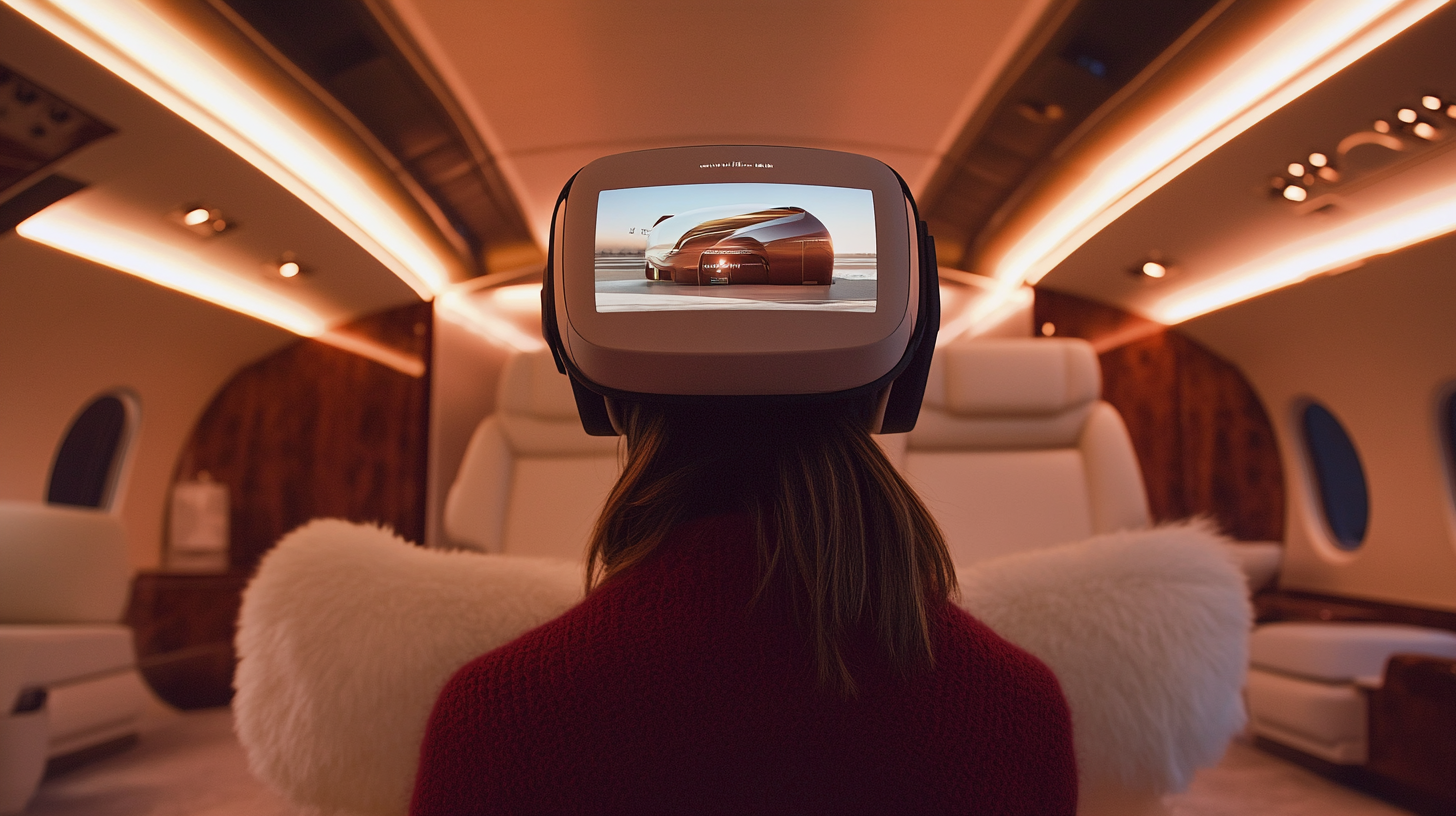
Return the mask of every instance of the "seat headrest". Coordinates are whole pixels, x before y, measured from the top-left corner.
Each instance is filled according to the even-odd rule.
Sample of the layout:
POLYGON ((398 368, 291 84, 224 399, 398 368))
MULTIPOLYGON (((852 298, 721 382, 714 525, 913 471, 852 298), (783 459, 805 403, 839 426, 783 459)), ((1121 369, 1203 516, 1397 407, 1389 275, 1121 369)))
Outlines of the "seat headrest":
POLYGON ((497 391, 498 410, 503 414, 553 420, 578 420, 577 408, 569 379, 560 373, 549 350, 526 352, 514 355, 506 363, 497 391))
POLYGON ((937 351, 935 363, 925 394, 924 403, 954 415, 996 417, 1053 415, 1088 405, 1098 399, 1101 389, 1100 368, 1093 347, 1084 340, 1068 338, 995 338, 951 344, 937 351))
POLYGON ((16 501, 0 501, 0 623, 116 623, 123 613, 129 589, 131 573, 124 531, 118 516, 94 509, 16 501))

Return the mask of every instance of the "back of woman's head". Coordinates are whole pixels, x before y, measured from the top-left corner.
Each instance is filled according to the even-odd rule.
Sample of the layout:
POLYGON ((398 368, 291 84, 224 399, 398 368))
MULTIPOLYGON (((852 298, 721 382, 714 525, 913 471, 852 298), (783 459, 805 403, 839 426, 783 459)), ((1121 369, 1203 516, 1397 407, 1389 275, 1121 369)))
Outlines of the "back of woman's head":
POLYGON ((590 587, 637 564, 654 551, 673 527, 691 518, 739 511, 755 522, 760 577, 759 596, 785 600, 808 640, 819 678, 851 694, 856 685, 846 660, 849 641, 868 638, 886 665, 904 675, 933 664, 928 612, 955 591, 955 575, 938 525, 866 431, 868 406, 862 401, 778 405, 760 410, 698 404, 627 404, 621 410, 627 441, 627 462, 595 528, 589 550, 588 579, 590 587))

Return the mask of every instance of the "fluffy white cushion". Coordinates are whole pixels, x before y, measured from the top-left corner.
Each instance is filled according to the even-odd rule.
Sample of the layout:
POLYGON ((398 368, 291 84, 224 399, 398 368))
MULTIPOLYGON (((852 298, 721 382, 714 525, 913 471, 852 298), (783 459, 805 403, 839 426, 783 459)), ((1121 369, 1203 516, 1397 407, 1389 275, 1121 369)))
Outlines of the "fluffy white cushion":
POLYGON ((1248 664, 1248 634, 1253 620, 1244 578, 1217 535, 1202 523, 1102 535, 1078 542, 983 562, 959 571, 963 607, 1002 636, 1043 660, 1057 675, 1072 712, 1080 778, 1084 788, 1114 785, 1161 792, 1183 790, 1198 767, 1216 763, 1246 719, 1240 692, 1248 664))
MULTIPOLYGON (((383 529, 319 520, 289 535, 266 557, 245 595, 238 635, 236 726, 254 773, 297 803, 332 812, 395 816, 406 811, 425 722, 436 694, 457 666, 564 611, 580 597, 580 565, 412 547, 383 529)), ((1156 791, 1180 790, 1198 766, 1216 761, 1244 719, 1240 698, 1250 614, 1243 578, 1213 533, 1199 526, 1183 526, 1117 534, 977 564, 960 572, 963 605, 1001 634, 1039 657, 1058 674, 1072 711, 1083 786, 1156 791)))
POLYGON ((452 673, 469 660, 564 612, 582 596, 583 575, 580 563, 418 548, 379 528, 321 519, 290 533, 264 559, 243 597, 236 643, 240 659, 235 679, 235 727, 254 774, 294 801, 329 813, 402 814, 406 813, 425 725, 435 698, 452 673))

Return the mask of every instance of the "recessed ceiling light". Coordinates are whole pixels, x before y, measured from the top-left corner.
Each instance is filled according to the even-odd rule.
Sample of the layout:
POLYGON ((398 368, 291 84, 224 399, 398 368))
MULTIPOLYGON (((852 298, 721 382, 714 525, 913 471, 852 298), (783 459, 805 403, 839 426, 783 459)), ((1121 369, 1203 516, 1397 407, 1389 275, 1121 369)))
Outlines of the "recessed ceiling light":
POLYGON ((1305 175, 1305 169, 1303 165, 1297 162, 1288 165, 1287 170, 1290 175, 1297 178, 1305 175))
MULTIPOLYGON (((1299 0, 1281 6, 1281 13, 1243 48, 1202 52, 1190 61, 1190 82, 1165 105, 1137 106, 1141 129, 1109 129, 1106 136, 1083 141, 1072 164, 1085 170, 1067 172, 1020 205, 991 244, 977 254, 977 268, 997 280, 997 290, 972 308, 964 325, 993 325, 992 318, 1021 286, 1037 283, 1091 238, 1165 184, 1243 132, 1443 6, 1442 0, 1383 0, 1379 2, 1299 0)), ((954 338, 960 319, 942 327, 941 337, 954 338)))
POLYGON ((1446 108, 1446 115, 1450 118, 1456 119, 1456 104, 1452 104, 1446 108))
POLYGON ((278 265, 278 273, 285 278, 293 278, 300 274, 301 268, 297 262, 293 261, 286 261, 278 265))
POLYGON ((1315 168, 1322 168, 1326 167, 1328 163, 1328 159, 1325 154, 1316 152, 1311 154, 1308 158, 1308 163, 1315 168))
POLYGON ((1413 128, 1413 133, 1420 138, 1428 140, 1434 140, 1438 134, 1436 128, 1430 124, 1425 122, 1417 122, 1413 128))
POLYGON ((227 218, 219 209, 192 202, 171 213, 170 217, 195 234, 209 238, 234 228, 236 224, 227 218))
POLYGON ((1375 120, 1372 125, 1372 129, 1377 132, 1382 134, 1389 133, 1391 129, 1390 124, 1384 120, 1375 120))
POLYGON ((1040 327, 1042 335, 1047 337, 1054 336, 1056 332, 1056 327, 1054 323, 1050 322, 1044 322, 1040 327))
POLYGON ((1307 197, 1307 192, 1302 186, 1292 184, 1285 187, 1282 194, 1287 200, 1298 202, 1304 201, 1307 197))
POLYGON ((315 337, 325 333, 327 326, 324 317, 305 304, 294 301, 262 285, 243 279, 199 256, 120 224, 96 217, 75 204, 66 207, 64 202, 43 210, 15 228, 20 236, 77 256, 145 279, 163 286, 276 325, 300 335, 315 337))
POLYGON ((1408 124, 1413 123, 1417 120, 1418 115, 1416 111, 1410 108, 1402 108, 1397 113, 1397 117, 1400 121, 1408 124))
POLYGON ((1421 105, 1427 109, 1434 111, 1442 109, 1442 100, 1438 97, 1431 95, 1422 96, 1421 105))
POLYGON ((1167 267, 1159 262, 1149 261, 1142 265, 1141 270, 1142 274, 1150 278, 1160 279, 1166 276, 1167 272, 1167 267))
POLYGON ((426 301, 447 287, 452 277, 465 273, 460 257, 421 208, 369 151, 350 147, 352 134, 323 111, 300 103, 285 84, 264 78, 271 65, 263 67, 225 47, 217 48, 210 28, 167 3, 167 9, 147 0, 3 0, 12 7, 208 134, 298 197, 392 271, 426 301))
POLYGON ((1208 276, 1201 283, 1173 292, 1150 310, 1149 316, 1165 324, 1174 324, 1322 274, 1346 269, 1371 257, 1391 252, 1456 230, 1456 186, 1449 186, 1414 199, 1403 200, 1391 207, 1275 250, 1264 257, 1220 274, 1208 276))
POLYGON ((1318 176, 1323 180, 1332 183, 1338 182, 1340 178, 1338 171, 1332 167, 1326 166, 1319 169, 1318 176))

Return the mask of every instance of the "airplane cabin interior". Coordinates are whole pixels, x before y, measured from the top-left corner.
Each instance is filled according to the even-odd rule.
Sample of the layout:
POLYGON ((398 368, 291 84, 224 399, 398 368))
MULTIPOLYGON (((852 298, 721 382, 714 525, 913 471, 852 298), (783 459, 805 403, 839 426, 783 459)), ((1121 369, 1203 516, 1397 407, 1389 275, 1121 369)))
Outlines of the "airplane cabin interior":
MULTIPOLYGON (((621 438, 591 435, 541 322, 563 186, 583 167, 614 153, 691 146, 776 145, 863 154, 896 170, 934 242, 940 323, 915 429, 874 438, 943 530, 966 611, 1052 669, 1071 709, 1082 814, 1456 814, 1456 7, 1443 0, 1028 0, 678 4, 646 0, 473 3, 438 0, 0 0, 0 814, 406 814, 429 708, 454 669, 570 609, 582 599, 586 544, 625 459, 621 438)), ((756 292, 779 308, 874 289, 874 256, 818 205, 757 201, 687 219, 656 211, 597 239, 598 310, 604 275, 694 304, 756 292), (727 276, 764 235, 788 235, 747 285, 727 276), (702 276, 682 256, 736 230, 701 256, 702 276)))

